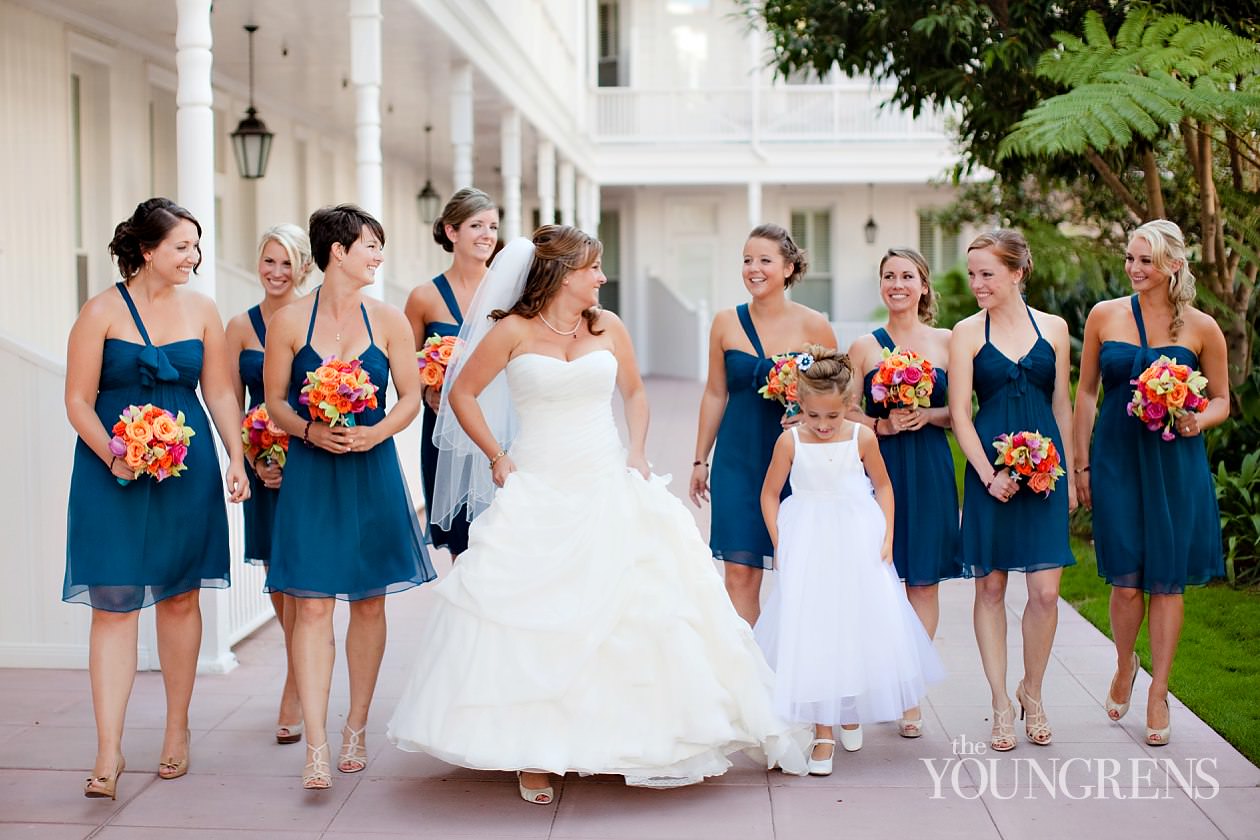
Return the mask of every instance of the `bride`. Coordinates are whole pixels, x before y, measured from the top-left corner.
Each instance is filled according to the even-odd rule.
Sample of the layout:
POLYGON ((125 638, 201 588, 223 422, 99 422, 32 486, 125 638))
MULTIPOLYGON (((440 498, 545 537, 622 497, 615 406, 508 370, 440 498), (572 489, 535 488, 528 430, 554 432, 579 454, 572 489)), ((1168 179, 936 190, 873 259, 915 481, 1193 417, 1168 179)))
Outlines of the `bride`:
POLYGON ((599 309, 601 244, 573 227, 549 225, 508 245, 490 270, 461 332, 461 356, 451 365, 435 435, 440 451, 434 517, 439 522, 464 505, 473 522, 468 550, 442 582, 411 676, 388 728, 388 738, 403 750, 424 751, 452 764, 478 769, 518 771, 521 796, 543 805, 553 801, 551 773, 618 774, 634 785, 672 788, 726 772, 730 752, 761 750, 768 765, 803 774, 808 733, 792 730, 771 711, 771 675, 745 622, 736 615, 691 516, 650 469, 644 453, 650 411, 628 332, 617 316, 599 309), (611 399, 614 385, 622 394, 631 447, 624 451, 614 420, 611 399))

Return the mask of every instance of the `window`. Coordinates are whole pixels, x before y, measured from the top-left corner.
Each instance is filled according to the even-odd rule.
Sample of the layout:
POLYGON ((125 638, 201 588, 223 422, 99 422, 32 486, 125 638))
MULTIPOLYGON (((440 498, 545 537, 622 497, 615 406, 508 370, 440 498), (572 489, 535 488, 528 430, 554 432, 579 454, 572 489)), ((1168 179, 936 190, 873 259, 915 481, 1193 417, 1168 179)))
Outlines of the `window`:
POLYGON ((597 85, 601 87, 612 87, 622 85, 620 55, 621 51, 620 38, 620 13, 619 0, 602 0, 598 4, 598 66, 597 85))
POLYGON ((919 251, 924 257, 933 275, 937 276, 953 267, 959 259, 959 236, 957 232, 949 233, 931 218, 931 210, 920 210, 919 215, 919 251))
POLYGON ((832 302, 831 247, 831 219, 829 210, 812 210, 808 211, 792 211, 791 216, 791 234, 796 244, 806 252, 808 263, 807 271, 790 289, 791 298, 824 314, 829 320, 832 302))
POLYGON ((613 312, 620 312, 620 213, 615 210, 606 210, 601 213, 597 236, 603 245, 601 261, 602 269, 607 279, 606 284, 600 289, 600 303, 603 308, 613 312))

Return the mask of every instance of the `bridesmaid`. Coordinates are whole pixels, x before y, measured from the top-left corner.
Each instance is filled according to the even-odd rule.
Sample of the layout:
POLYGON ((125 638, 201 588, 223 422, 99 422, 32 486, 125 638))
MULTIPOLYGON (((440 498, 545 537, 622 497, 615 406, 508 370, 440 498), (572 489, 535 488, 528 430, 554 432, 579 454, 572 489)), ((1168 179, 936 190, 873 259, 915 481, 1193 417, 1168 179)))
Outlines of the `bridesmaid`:
MULTIPOLYGON (((958 556, 958 499, 952 457, 945 431, 949 426, 947 364, 950 330, 933 328, 936 314, 936 294, 930 282, 930 270, 923 256, 913 249, 889 249, 880 262, 880 295, 889 313, 888 324, 854 341, 848 353, 855 367, 864 373, 865 414, 850 418, 873 428, 893 485, 896 507, 893 547, 894 565, 906 585, 907 597, 930 637, 934 638, 939 621, 938 582, 962 575, 958 556), (932 364, 937 373, 929 408, 887 408, 873 399, 870 389, 884 349, 898 348, 914 350, 932 364)), ((898 727, 902 737, 919 737, 923 731, 920 717, 904 717, 898 727)))
POLYGON ((312 252, 325 280, 319 289, 276 313, 269 327, 264 366, 266 402, 273 421, 292 436, 284 487, 277 505, 267 588, 295 597, 296 611, 292 643, 293 666, 306 729, 307 759, 302 779, 305 789, 328 789, 331 783, 326 717, 335 650, 332 622, 334 599, 350 600, 350 622, 345 643, 351 693, 338 768, 343 773, 361 772, 367 765, 363 735, 386 641, 384 597, 435 578, 399 464, 392 436, 409 424, 419 411, 420 391, 413 336, 405 317, 396 308, 363 294, 382 261, 384 233, 379 221, 352 204, 316 210, 309 221, 312 252), (358 414, 355 426, 331 426, 314 420, 298 399, 307 374, 329 357, 360 360, 378 390, 379 407, 358 414), (399 401, 386 413, 385 394, 392 375, 399 401))
POLYGON ((1071 429, 1070 344, 1065 320, 1030 308, 1022 298, 1022 289, 1034 266, 1025 238, 1015 230, 1000 229, 978 236, 968 248, 968 277, 981 311, 957 323, 950 339, 949 370, 954 381, 948 399, 954 433, 970 467, 965 476, 960 548, 964 574, 976 578, 974 623, 984 671, 992 692, 993 722, 990 746, 998 752, 1015 748, 1013 708, 1006 693, 1006 585, 1009 572, 1025 572, 1028 598, 1022 617, 1024 675, 1016 691, 1027 738, 1036 745, 1049 745, 1053 734, 1041 702, 1041 688, 1057 625, 1058 592, 1062 568, 1075 564, 1070 550, 1067 518, 1076 501, 1072 482, 1063 477, 1048 498, 1021 487, 1010 471, 995 469, 992 441, 1003 432, 1038 431, 1051 437, 1070 475, 1073 452, 1061 429, 1071 429), (972 387, 979 399, 978 413, 972 418, 972 387))
POLYGON ((708 378, 700 406, 696 450, 689 486, 689 498, 698 507, 712 495, 710 545, 715 557, 725 562, 725 587, 738 614, 752 625, 760 614, 759 596, 763 570, 772 567, 773 547, 760 510, 760 492, 775 443, 783 430, 783 406, 758 394, 772 365, 771 356, 797 351, 810 342, 834 349, 837 343, 830 324, 820 313, 789 300, 785 293, 806 270, 807 258, 785 229, 772 223, 753 228, 744 247, 742 277, 752 301, 716 314, 710 332, 708 378), (717 441, 710 475, 709 454, 717 441))
POLYGON ((68 343, 65 401, 68 418, 78 434, 69 496, 67 562, 62 600, 92 606, 89 670, 98 741, 96 758, 85 796, 115 798, 117 780, 125 765, 121 750, 125 714, 137 665, 138 610, 156 603, 158 648, 167 703, 165 731, 157 775, 164 780, 184 776, 189 766, 189 708, 201 638, 200 588, 229 585, 229 548, 223 484, 208 419, 196 392, 198 386, 231 459, 225 476, 230 500, 241 503, 249 494, 239 431, 240 407, 234 398, 222 324, 212 299, 182 288, 200 263, 200 224, 188 211, 163 197, 142 202, 130 218, 118 224, 109 247, 124 281, 88 300, 71 330, 68 343), (195 434, 189 445, 183 474, 159 483, 148 477, 137 478, 122 458, 110 451, 111 429, 126 406, 148 403, 183 416, 195 434))
POLYGON ((1171 221, 1155 220, 1140 226, 1128 240, 1124 264, 1135 293, 1131 297, 1105 301, 1095 305, 1086 322, 1075 410, 1076 488, 1082 503, 1093 508, 1094 536, 1099 573, 1111 584, 1110 613, 1118 667, 1110 686, 1104 709, 1115 722, 1127 713, 1139 664, 1134 648, 1146 610, 1144 593, 1148 594, 1152 679, 1147 698, 1146 744, 1163 747, 1170 739, 1168 680, 1182 625, 1184 586, 1201 584, 1224 573, 1219 517, 1214 487, 1201 432, 1224 422, 1230 413, 1226 342, 1216 320, 1192 306, 1196 292, 1181 230, 1171 221), (1174 426, 1178 437, 1168 442, 1126 413, 1134 379, 1162 354, 1206 375, 1208 404, 1200 414, 1184 417, 1174 426), (1096 409, 1100 377, 1104 393, 1101 409, 1096 409))
MULTIPOLYGON (((298 292, 314 267, 308 238, 304 230, 293 224, 280 224, 266 230, 260 239, 258 273, 264 296, 260 303, 229 321, 226 332, 229 355, 238 359, 238 366, 233 372, 233 383, 238 401, 250 410, 263 403, 263 350, 266 340, 266 326, 278 310, 298 299, 298 292)), ((272 527, 283 472, 280 465, 257 460, 249 464, 250 498, 244 505, 245 544, 244 553, 246 562, 267 565, 270 558, 272 527)), ((275 736, 277 744, 292 744, 301 740, 300 706, 291 664, 291 638, 296 606, 284 593, 272 591, 269 596, 283 632, 286 651, 286 676, 281 698, 275 736)))
MULTIPOLYGON (((413 331, 417 352, 429 336, 457 336, 463 323, 463 313, 470 305, 498 244, 499 215, 497 206, 485 192, 471 187, 457 190, 433 225, 433 239, 454 257, 451 266, 428 283, 416 287, 407 298, 405 313, 413 331)), ((435 548, 448 548, 454 561, 467 548, 469 524, 462 509, 455 511, 448 529, 434 523, 432 508, 439 450, 432 441, 442 389, 425 385, 422 389, 424 408, 422 414, 421 467, 429 540, 435 548)))

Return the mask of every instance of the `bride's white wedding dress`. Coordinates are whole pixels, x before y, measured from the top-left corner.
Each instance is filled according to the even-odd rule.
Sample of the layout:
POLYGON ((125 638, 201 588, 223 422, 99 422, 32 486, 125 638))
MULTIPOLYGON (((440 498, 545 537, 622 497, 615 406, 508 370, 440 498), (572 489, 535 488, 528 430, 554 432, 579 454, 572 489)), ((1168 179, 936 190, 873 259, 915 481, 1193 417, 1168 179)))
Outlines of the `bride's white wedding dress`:
POLYGON ((803 774, 810 733, 791 729, 771 711, 772 676, 747 624, 735 614, 707 548, 689 514, 659 476, 646 480, 628 467, 611 409, 618 364, 611 351, 599 350, 569 361, 532 353, 515 356, 505 372, 521 426, 510 452, 517 469, 471 528, 469 548, 434 591, 437 599, 410 678, 388 728, 388 738, 403 750, 426 751, 452 764, 481 769, 621 774, 632 784, 673 787, 725 772, 732 751, 761 748, 768 765, 803 774))

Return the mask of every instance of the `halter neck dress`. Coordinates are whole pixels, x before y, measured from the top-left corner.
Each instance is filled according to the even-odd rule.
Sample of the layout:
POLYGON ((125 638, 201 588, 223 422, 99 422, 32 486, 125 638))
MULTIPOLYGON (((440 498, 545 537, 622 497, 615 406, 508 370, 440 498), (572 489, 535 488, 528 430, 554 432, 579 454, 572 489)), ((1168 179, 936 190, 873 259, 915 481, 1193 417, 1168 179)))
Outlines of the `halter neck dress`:
MULTIPOLYGON (((334 597, 350 601, 379 596, 411 588, 436 578, 391 436, 368 451, 334 454, 296 439, 291 445, 275 517, 267 589, 301 597, 334 597)), ((373 426, 385 417, 389 367, 388 357, 375 343, 365 306, 360 305, 370 344, 358 357, 373 383, 378 385, 378 406, 356 415, 356 425, 373 426)), ((324 358, 310 345, 320 298, 316 291, 305 342, 292 361, 288 403, 304 419, 310 419, 309 409, 298 401, 308 372, 316 370, 324 358)))
MULTIPOLYGON (((243 503, 245 542, 244 555, 246 563, 265 564, 269 562, 272 537, 272 529, 279 490, 266 487, 253 470, 247 470, 251 490, 250 498, 243 503)), ((264 402, 263 369, 264 352, 260 350, 242 349, 238 357, 238 367, 240 378, 246 389, 246 411, 251 410, 264 402)), ((248 310, 248 317, 260 343, 265 349, 266 341, 266 327, 259 305, 248 310)))
MULTIPOLYGON (((456 510, 450 528, 443 528, 432 521, 431 514, 439 452, 433 440, 437 416, 426 404, 422 408, 421 463, 422 484, 426 502, 427 534, 428 541, 436 548, 447 547, 453 556, 461 554, 467 549, 469 523, 461 511, 456 510)), ((426 336, 457 336, 463 324, 463 315, 449 282, 443 273, 434 278, 433 282, 449 311, 453 322, 430 322, 425 326, 426 336)))
MULTIPOLYGON (((1069 545, 1068 503, 1070 472, 1061 478, 1048 498, 1030 491, 1022 481, 1019 490, 1005 503, 990 496, 978 474, 969 465, 964 482, 964 500, 961 524, 961 554, 964 576, 981 577, 993 571, 1033 572, 1076 564, 1069 545)), ((1030 309, 1026 310, 1038 338, 1028 352, 1017 360, 1012 360, 990 343, 990 319, 985 315, 985 342, 972 361, 974 389, 980 404, 973 423, 990 463, 997 457, 992 441, 1003 433, 1034 431, 1049 436, 1062 456, 1063 440, 1052 406, 1056 375, 1056 355, 1053 345, 1042 336, 1030 309)))
MULTIPOLYGON (((921 429, 879 437, 879 447, 893 486, 895 503, 893 555, 898 576, 911 586, 934 585, 945 579, 960 577, 961 569, 958 556, 959 508, 957 488, 951 452, 944 428, 926 423, 921 429)), ((873 399, 871 388, 877 368, 864 376, 865 414, 875 418, 888 418, 890 409, 873 399)), ((947 406, 948 381, 945 368, 935 367, 936 379, 930 399, 930 408, 947 406)), ((888 332, 882 326, 872 334, 882 348, 893 350, 896 346, 888 332)))
POLYGON ((1219 512, 1203 434, 1165 441, 1125 411, 1133 392, 1132 381, 1162 354, 1197 370, 1200 361, 1195 353, 1182 345, 1150 347, 1137 296, 1133 295, 1131 305, 1141 344, 1110 340, 1102 343, 1099 359, 1103 389, 1103 398, 1091 446, 1090 474, 1095 546, 1099 574, 1114 586, 1142 589, 1150 594, 1179 594, 1186 585, 1198 585, 1225 574, 1219 512))
POLYGON ((783 406, 758 394, 774 364, 765 353, 746 304, 740 304, 735 311, 755 353, 727 348, 724 355, 728 399, 717 435, 710 476, 711 512, 710 547, 715 557, 724 561, 765 569, 772 568, 773 547, 761 512, 760 493, 776 442, 782 431, 783 406))
POLYGON ((158 482, 145 476, 121 486, 106 464, 80 439, 76 443, 68 506, 67 561, 62 600, 110 611, 129 612, 200 587, 222 588, 229 585, 229 545, 223 481, 208 418, 197 393, 203 362, 203 343, 198 337, 154 345, 125 284, 118 282, 117 287, 142 338, 142 344, 114 337, 105 339, 95 411, 108 432, 128 406, 150 403, 177 415, 181 410, 195 434, 189 445, 183 474, 158 482))

